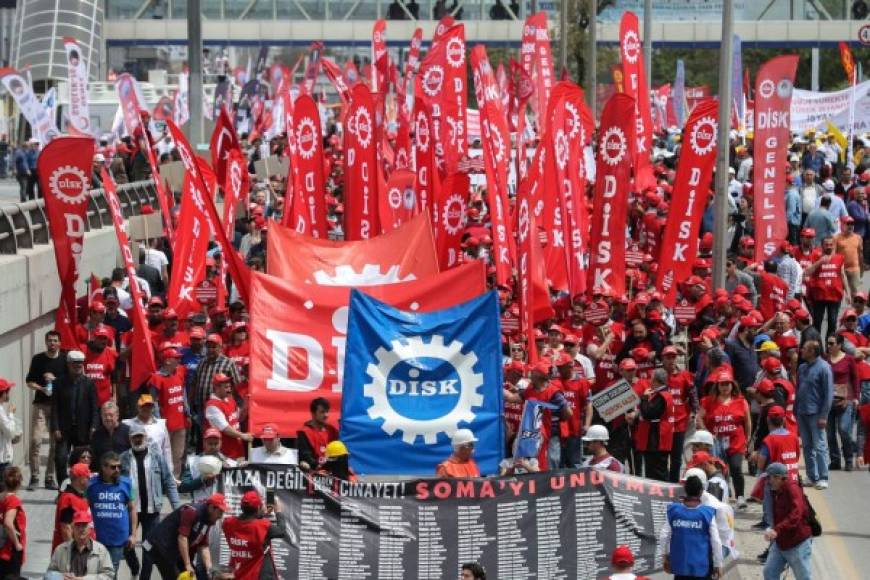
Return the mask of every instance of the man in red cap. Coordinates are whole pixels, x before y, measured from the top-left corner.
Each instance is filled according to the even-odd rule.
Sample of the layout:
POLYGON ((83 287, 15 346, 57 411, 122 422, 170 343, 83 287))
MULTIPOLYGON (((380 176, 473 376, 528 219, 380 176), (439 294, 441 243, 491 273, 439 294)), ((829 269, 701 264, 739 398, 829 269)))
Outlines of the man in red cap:
POLYGON ((70 532, 68 538, 53 548, 50 563, 47 570, 49 574, 54 573, 61 575, 65 578, 111 578, 115 576, 115 570, 109 553, 106 547, 97 541, 94 536, 93 519, 89 510, 86 505, 84 509, 78 510, 71 514, 69 524, 70 532))
MULTIPOLYGON (((599 392, 608 386, 619 377, 616 359, 617 355, 621 353, 626 338, 623 324, 605 317, 602 322, 598 324, 588 323, 583 330, 583 342, 587 345, 587 353, 590 359, 595 363, 593 393, 599 392)), ((608 304, 602 300, 591 305, 589 309, 604 310, 610 309, 608 304)))
POLYGON ((240 382, 235 385, 235 390, 238 396, 245 402, 245 406, 247 406, 248 394, 248 381, 250 362, 250 342, 248 332, 248 322, 240 321, 233 324, 230 328, 230 339, 228 344, 225 349, 226 356, 232 360, 237 370, 240 377, 240 382))
POLYGON ((87 342, 85 353, 85 375, 95 382, 97 390, 97 403, 98 407, 115 396, 116 380, 115 371, 119 354, 109 344, 114 342, 114 332, 112 328, 106 325, 101 324, 93 330, 93 338, 87 342))
POLYGON ((227 516, 222 523, 222 531, 229 550, 229 565, 236 580, 259 580, 263 578, 277 578, 277 572, 274 567, 271 550, 266 550, 272 540, 283 538, 290 540, 286 536, 284 519, 278 502, 268 505, 265 510, 259 493, 254 489, 244 493, 241 499, 241 516, 227 516), (274 523, 270 518, 273 513, 275 517, 274 523))
POLYGON ((822 253, 821 248, 813 246, 816 233, 813 228, 803 228, 800 233, 800 241, 798 246, 794 248, 794 256, 804 272, 814 263, 820 258, 822 253))
MULTIPOLYGON (((84 463, 79 463, 69 468, 69 483, 66 488, 61 491, 56 500, 55 515, 55 523, 51 549, 53 553, 57 546, 72 539, 73 535, 72 524, 74 515, 78 512, 83 511, 89 513, 90 509, 88 500, 85 494, 91 475, 89 466, 84 463)), ((90 527, 90 538, 95 539, 94 529, 90 527)))
POLYGON ((574 360, 568 353, 563 351, 556 357, 554 365, 559 376, 551 382, 559 386, 567 402, 571 415, 568 420, 559 422, 560 436, 563 443, 562 462, 562 467, 575 467, 581 465, 583 458, 581 437, 591 424, 592 414, 592 407, 589 395, 591 385, 589 381, 584 378, 575 378, 574 365, 574 360))
POLYGON ((813 320, 814 325, 820 333, 823 320, 827 317, 826 337, 835 334, 840 306, 845 296, 847 302, 851 301, 849 288, 845 270, 845 259, 843 255, 834 253, 835 246, 832 238, 825 238, 822 243, 822 257, 806 270, 805 276, 810 282, 808 291, 811 299, 813 320))
POLYGON ((217 373, 213 378, 213 391, 205 406, 204 415, 206 429, 213 427, 218 429, 223 437, 223 452, 229 457, 235 459, 243 458, 245 454, 245 444, 253 440, 253 436, 249 433, 242 432, 241 428, 237 403, 232 393, 232 378, 222 373, 217 373))
POLYGON ((648 580, 647 576, 641 576, 637 575, 632 572, 635 562, 632 550, 627 545, 620 545, 613 550, 611 558, 611 563, 613 574, 607 577, 611 580, 648 580))
POLYGON ((232 360, 222 353, 224 341, 222 335, 215 333, 206 335, 205 344, 205 355, 196 368, 189 391, 191 413, 200 429, 205 430, 203 415, 206 403, 211 395, 214 376, 218 374, 222 374, 230 378, 231 386, 238 384, 241 380, 236 367, 232 360))
POLYGON ((176 349, 180 349, 188 344, 189 340, 186 332, 179 330, 178 323, 178 315, 174 309, 170 308, 165 308, 162 313, 162 323, 157 330, 153 331, 151 337, 153 348, 155 353, 159 351, 165 344, 176 349))
POLYGON ((279 434, 278 426, 273 423, 265 424, 260 433, 259 438, 263 444, 262 446, 253 448, 250 455, 250 463, 263 463, 289 465, 298 465, 298 451, 295 449, 290 449, 283 446, 279 434))
POLYGON ((633 437, 635 450, 643 455, 644 473, 645 477, 660 481, 666 481, 669 475, 668 462, 673 442, 674 412, 673 399, 669 391, 667 371, 660 368, 654 370, 649 386, 641 393, 637 418, 635 422, 633 437))
POLYGON ((792 481, 799 482, 800 441, 797 435, 787 429, 785 425, 786 417, 786 410, 781 405, 771 405, 766 414, 768 432, 762 440, 757 452, 755 461, 759 471, 764 470, 766 466, 772 463, 781 463, 785 465, 792 481))
POLYGON ((180 477, 183 464, 183 459, 186 447, 186 436, 189 417, 185 392, 185 379, 186 369, 180 365, 181 355, 179 351, 172 347, 166 347, 157 354, 161 361, 161 368, 150 377, 147 387, 154 400, 158 402, 159 413, 161 418, 165 419, 170 441, 173 474, 176 479, 180 477))
MULTIPOLYGON (((76 339, 79 345, 83 348, 90 341, 94 339, 96 330, 104 324, 105 317, 107 310, 106 306, 102 299, 95 298, 90 305, 88 312, 88 320, 82 325, 76 325, 75 328, 76 339)), ((114 329, 113 330, 111 337, 113 344, 115 338, 114 329)))
POLYGON ((228 509, 224 495, 216 492, 203 502, 183 505, 172 512, 155 527, 142 544, 144 557, 150 557, 164 579, 177 579, 180 573, 187 572, 197 578, 205 578, 212 567, 211 555, 209 549, 209 531, 223 516, 228 509), (198 556, 197 567, 193 566, 198 556))
POLYGON ((698 409, 698 401, 697 392, 694 387, 692 373, 679 367, 677 360, 679 353, 676 347, 668 344, 662 351, 662 368, 668 375, 667 383, 674 407, 673 443, 670 456, 668 480, 672 483, 678 483, 682 466, 682 456, 685 440, 685 435, 689 422, 694 416, 698 409))
POLYGON ((844 261, 843 265, 850 291, 853 295, 861 289, 861 278, 863 274, 864 253, 863 244, 863 238, 855 232, 855 225, 854 220, 850 215, 846 215, 840 218, 842 231, 833 237, 835 252, 843 257, 844 261))

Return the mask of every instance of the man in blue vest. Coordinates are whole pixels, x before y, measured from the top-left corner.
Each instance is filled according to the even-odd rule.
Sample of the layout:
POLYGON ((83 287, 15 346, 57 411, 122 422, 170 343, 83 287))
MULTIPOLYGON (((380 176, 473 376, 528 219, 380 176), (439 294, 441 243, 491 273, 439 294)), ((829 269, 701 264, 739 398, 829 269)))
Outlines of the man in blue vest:
POLYGON ((135 493, 131 480, 121 475, 121 467, 120 456, 113 451, 107 451, 100 460, 100 473, 92 478, 86 493, 90 504, 97 540, 107 548, 116 574, 121 560, 124 556, 124 547, 132 548, 135 544, 134 534, 138 524, 135 503, 135 493))
POLYGON ((659 550, 663 557, 664 570, 674 575, 676 580, 703 579, 718 579, 721 575, 723 561, 721 540, 714 521, 716 513, 714 508, 702 504, 703 483, 698 477, 692 476, 687 478, 684 484, 686 495, 682 502, 674 502, 667 507, 667 518, 661 531, 659 550))

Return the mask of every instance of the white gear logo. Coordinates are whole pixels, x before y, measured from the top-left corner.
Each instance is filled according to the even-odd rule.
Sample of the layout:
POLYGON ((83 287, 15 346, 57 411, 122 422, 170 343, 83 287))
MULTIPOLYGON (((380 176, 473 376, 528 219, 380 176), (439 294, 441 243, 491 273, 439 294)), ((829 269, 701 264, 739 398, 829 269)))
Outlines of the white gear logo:
POLYGON ((499 130, 494 130, 491 126, 489 129, 489 135, 495 155, 494 156, 497 162, 500 162, 506 159, 506 149, 505 142, 499 130))
POLYGON ((758 92, 762 97, 766 99, 772 97, 775 90, 775 86, 772 80, 766 79, 760 83, 758 88, 758 92))
POLYGON ((312 119, 305 117, 299 123, 297 127, 297 145, 299 153, 304 159, 311 159, 317 148, 316 128, 312 119))
POLYGON ((322 270, 314 271, 313 276, 316 284, 327 286, 364 286, 381 285, 414 280, 417 278, 412 274, 403 277, 399 276, 399 265, 391 265, 386 272, 382 272, 380 266, 376 264, 365 264, 360 272, 349 265, 336 266, 333 276, 322 270))
POLYGON ((624 57, 626 61, 632 64, 637 62, 640 51, 640 42, 636 32, 632 30, 627 32, 623 40, 622 51, 624 57))
POLYGON ((711 116, 707 116, 700 119, 695 129, 690 136, 690 145, 696 155, 701 156, 711 153, 716 144, 718 124, 716 120, 711 116))
POLYGON ((402 203, 402 192, 396 187, 392 187, 387 193, 388 202, 390 206, 395 210, 399 209, 402 203))
POLYGON ((560 169, 564 170, 567 167, 569 150, 568 138, 562 129, 558 129, 555 136, 554 145, 556 161, 560 169))
POLYGON ((529 207, 527 199, 524 198, 520 203, 518 220, 519 230, 518 234, 520 243, 524 243, 529 234, 530 226, 530 222, 529 207))
POLYGON ((447 198, 442 211, 442 223, 446 232, 453 237, 459 232, 463 225, 463 219, 466 209, 466 205, 464 200, 460 194, 453 194, 447 198))
POLYGON ((49 179, 49 189, 55 197, 68 204, 79 204, 86 201, 88 190, 88 180, 86 175, 80 168, 70 165, 65 165, 57 168, 51 175, 49 179))
POLYGON ((416 143, 419 149, 428 153, 430 141, 429 124, 427 116, 421 111, 417 114, 416 127, 416 143))
POLYGON ((396 168, 399 169, 403 168, 407 168, 409 164, 408 159, 408 154, 405 148, 400 148, 396 154, 396 168))
POLYGON ((627 149, 627 142, 624 133, 619 127, 614 126, 608 128, 605 132, 601 140, 601 147, 599 153, 603 161, 610 166, 615 166, 622 160, 626 153, 627 149))
POLYGON ((355 111, 353 127, 361 148, 367 149, 371 143, 372 135, 372 119, 367 109, 360 107, 355 111))
POLYGON ((428 344, 420 336, 391 341, 391 351, 381 346, 374 354, 377 364, 371 362, 365 370, 372 381, 364 386, 364 395, 372 399, 372 405, 366 410, 371 419, 384 419, 382 430, 391 436, 398 430, 402 430, 402 439, 405 443, 414 444, 418 436, 422 436, 426 444, 436 444, 439 432, 452 437, 461 422, 471 423, 476 417, 473 408, 483 406, 483 396, 478 390, 483 384, 483 375, 473 370, 479 359, 475 353, 462 354, 463 342, 453 341, 445 346, 443 336, 434 335, 428 344), (433 419, 420 420, 407 417, 395 411, 390 403, 387 393, 387 382, 391 371, 399 363, 424 357, 443 360, 454 368, 459 377, 460 391, 458 401, 449 413, 433 419))
POLYGON ((571 102, 565 102, 565 108, 570 116, 569 122, 571 126, 568 138, 573 140, 577 138, 578 134, 580 134, 582 143, 582 132, 583 130, 579 114, 576 107, 571 102))
POLYGON ((451 37, 446 44, 446 54, 447 62, 454 68, 458 68, 464 64, 465 56, 465 46, 461 39, 457 37, 451 37))
POLYGON ((444 71, 442 67, 438 65, 434 65, 427 69, 423 74, 421 86, 425 94, 431 97, 434 97, 440 93, 444 78, 444 71))

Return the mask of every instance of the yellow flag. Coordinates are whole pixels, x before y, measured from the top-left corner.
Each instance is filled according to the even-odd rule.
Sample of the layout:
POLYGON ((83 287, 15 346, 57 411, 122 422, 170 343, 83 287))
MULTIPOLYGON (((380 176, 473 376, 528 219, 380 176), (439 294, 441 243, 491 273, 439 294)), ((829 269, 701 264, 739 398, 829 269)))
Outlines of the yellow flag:
POLYGON ((845 157, 848 146, 848 140, 839 129, 829 118, 827 121, 828 135, 834 135, 836 142, 840 145, 841 149, 840 156, 840 161, 843 162, 845 157))

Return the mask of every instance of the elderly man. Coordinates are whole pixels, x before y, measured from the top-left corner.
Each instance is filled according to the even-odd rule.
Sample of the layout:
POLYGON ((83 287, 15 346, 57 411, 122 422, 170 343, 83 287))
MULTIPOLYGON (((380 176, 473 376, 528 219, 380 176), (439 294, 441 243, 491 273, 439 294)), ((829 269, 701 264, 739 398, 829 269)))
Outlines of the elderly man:
POLYGON ((818 490, 828 489, 828 452, 826 436, 827 421, 833 400, 833 376, 830 364, 821 358, 821 344, 816 341, 806 341, 801 350, 803 362, 798 369, 798 381, 794 409, 799 429, 806 466, 807 484, 814 485, 818 490))
POLYGON ((76 511, 71 520, 72 528, 72 539, 61 544, 54 551, 47 571, 61 574, 65 578, 86 578, 96 580, 112 580, 115 576, 115 572, 109 552, 104 545, 92 538, 92 525, 93 520, 90 513, 86 510, 76 511))
POLYGON ((298 451, 295 449, 290 449, 283 446, 279 435, 277 425, 271 423, 264 426, 259 437, 263 443, 263 447, 258 447, 251 450, 250 459, 251 463, 266 463, 275 464, 294 465, 298 464, 298 451))
POLYGON ((120 422, 120 413, 117 404, 113 401, 108 401, 100 409, 101 424, 96 430, 90 442, 91 454, 93 458, 98 459, 109 450, 120 454, 129 449, 129 426, 120 422))
POLYGON ((471 478, 480 477, 480 470, 473 458, 475 444, 478 440, 474 435, 472 431, 468 429, 458 429, 454 434, 452 440, 453 452, 449 458, 437 466, 436 472, 436 476, 440 478, 471 478))
POLYGON ((150 443, 156 445, 162 454, 167 465, 172 466, 173 464, 172 453, 169 433, 166 426, 166 420, 154 417, 155 402, 151 394, 141 394, 137 402, 138 410, 137 416, 123 421, 130 427, 132 433, 133 429, 138 426, 143 427, 148 437, 150 443))

